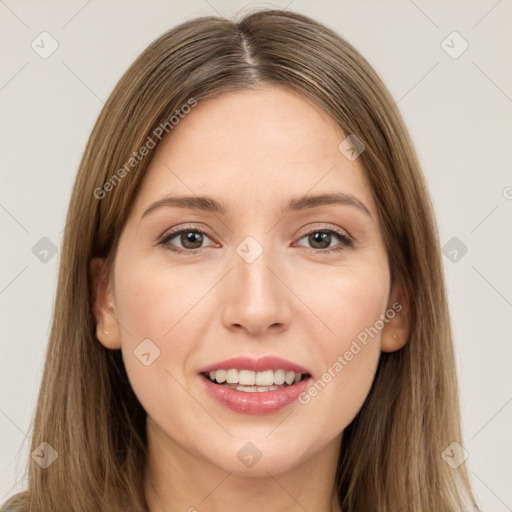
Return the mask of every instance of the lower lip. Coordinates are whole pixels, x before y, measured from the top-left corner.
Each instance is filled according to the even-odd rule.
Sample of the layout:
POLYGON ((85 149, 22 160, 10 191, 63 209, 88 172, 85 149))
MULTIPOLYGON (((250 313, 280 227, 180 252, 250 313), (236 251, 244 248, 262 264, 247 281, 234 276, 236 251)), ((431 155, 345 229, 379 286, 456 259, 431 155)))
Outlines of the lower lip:
POLYGON ((234 411, 241 413, 256 415, 270 414, 279 411, 297 399, 300 394, 305 391, 311 377, 304 378, 296 384, 270 391, 260 392, 246 392, 240 391, 216 384, 203 375, 200 375, 208 393, 222 405, 234 411))

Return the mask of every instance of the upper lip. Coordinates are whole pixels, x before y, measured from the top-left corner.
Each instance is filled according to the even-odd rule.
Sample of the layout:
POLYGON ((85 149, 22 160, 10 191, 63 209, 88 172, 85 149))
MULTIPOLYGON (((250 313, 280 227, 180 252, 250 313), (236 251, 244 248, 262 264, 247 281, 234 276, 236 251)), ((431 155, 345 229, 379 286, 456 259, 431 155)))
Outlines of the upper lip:
POLYGON ((275 370, 282 369, 286 371, 294 371, 295 373, 306 374, 310 374, 309 370, 297 364, 279 357, 271 356, 265 356, 257 359, 247 356, 242 356, 217 362, 209 365, 199 370, 199 373, 204 373, 221 369, 227 370, 230 369, 245 369, 255 371, 275 370))

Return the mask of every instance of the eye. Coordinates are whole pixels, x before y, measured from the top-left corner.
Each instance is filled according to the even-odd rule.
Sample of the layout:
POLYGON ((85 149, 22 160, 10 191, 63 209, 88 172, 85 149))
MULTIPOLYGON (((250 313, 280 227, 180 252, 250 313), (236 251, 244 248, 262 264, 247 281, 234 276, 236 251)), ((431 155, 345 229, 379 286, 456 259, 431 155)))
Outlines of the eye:
MULTIPOLYGON (((206 238, 210 240, 206 232, 195 227, 189 227, 167 233, 160 238, 158 244, 164 246, 170 250, 179 253, 200 253, 206 238)), ((315 252, 324 253, 331 253, 339 251, 349 247, 353 247, 353 242, 349 235, 340 230, 329 228, 322 228, 309 231, 298 240, 308 239, 307 241, 315 252), (338 239, 338 245, 331 245, 338 239)), ((298 245, 303 246, 300 242, 298 245)))
POLYGON ((158 243, 165 246, 170 250, 177 252, 200 252, 201 247, 205 239, 209 239, 208 235, 202 230, 195 228, 184 228, 164 235, 158 243), (177 242, 172 242, 175 238, 177 242), (177 243, 181 245, 176 245, 177 243))
POLYGON ((306 238, 312 249, 313 249, 317 252, 330 253, 339 251, 349 247, 353 247, 353 241, 347 234, 340 230, 329 228, 317 229, 310 231, 303 236, 300 240, 306 238), (332 245, 330 244, 337 239, 340 243, 338 245, 331 249, 332 245))

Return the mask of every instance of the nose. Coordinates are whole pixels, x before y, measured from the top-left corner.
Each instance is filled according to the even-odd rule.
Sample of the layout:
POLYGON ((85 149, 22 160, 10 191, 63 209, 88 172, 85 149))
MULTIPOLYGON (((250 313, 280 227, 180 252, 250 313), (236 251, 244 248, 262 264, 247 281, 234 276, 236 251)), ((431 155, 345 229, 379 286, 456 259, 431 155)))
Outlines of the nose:
POLYGON ((264 250, 260 256, 253 262, 246 261, 235 252, 233 256, 233 269, 224 281, 224 304, 222 318, 224 325, 230 330, 244 330, 252 336, 260 336, 266 334, 282 332, 289 327, 292 316, 291 299, 293 294, 288 287, 288 283, 279 266, 268 250, 264 250))

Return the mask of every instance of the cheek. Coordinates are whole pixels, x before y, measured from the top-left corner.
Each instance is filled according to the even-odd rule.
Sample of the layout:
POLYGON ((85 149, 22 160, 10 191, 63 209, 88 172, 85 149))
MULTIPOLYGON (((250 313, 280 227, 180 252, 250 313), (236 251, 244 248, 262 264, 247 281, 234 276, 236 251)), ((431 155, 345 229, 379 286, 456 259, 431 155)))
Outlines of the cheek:
POLYGON ((343 349, 350 340, 374 325, 386 309, 390 287, 389 277, 386 267, 381 263, 372 264, 347 266, 336 270, 330 269, 322 274, 309 272, 303 268, 299 274, 303 277, 296 281, 295 291, 306 307, 304 314, 297 318, 298 323, 307 318, 307 323, 316 327, 315 340, 322 340, 323 350, 329 354, 343 349))
POLYGON ((138 261, 133 260, 119 267, 126 269, 124 274, 119 273, 116 280, 115 295, 119 321, 126 327, 121 334, 123 343, 136 344, 146 338, 151 338, 162 350, 172 341, 178 350, 180 346, 193 339, 194 326, 198 324, 194 320, 197 316, 199 308, 194 307, 201 301, 208 289, 208 283, 202 281, 192 269, 174 269, 164 265, 157 266, 149 257, 138 261), (191 328, 189 340, 183 338, 184 327, 191 328))
POLYGON ((204 293, 200 286, 191 286, 191 276, 184 276, 183 273, 167 271, 155 272, 155 268, 142 262, 131 261, 129 266, 124 266, 127 272, 118 274, 115 289, 115 298, 120 330, 123 358, 127 372, 135 392, 144 406, 151 404, 160 391, 171 400, 179 393, 179 382, 184 382, 185 364, 197 341, 200 337, 198 332, 200 308, 193 308, 194 304, 198 303, 204 293))
POLYGON ((308 298, 308 305, 321 321, 320 327, 310 333, 310 337, 315 340, 315 353, 318 359, 314 364, 317 371, 312 384, 298 400, 306 409, 311 418, 317 418, 318 423, 326 419, 321 412, 329 409, 333 433, 344 428, 350 423, 361 407, 371 387, 381 352, 382 315, 386 312, 389 290, 389 283, 386 270, 382 265, 376 265, 370 270, 345 269, 338 275, 331 275, 329 279, 318 280, 322 283, 322 290, 309 287, 308 298))
MULTIPOLYGON (((201 345, 210 327, 218 317, 219 303, 215 301, 215 286, 225 270, 217 268, 204 269, 192 264, 171 264, 164 250, 150 254, 126 249, 135 246, 133 242, 120 245, 115 268, 114 298, 120 326, 121 346, 125 367, 133 389, 146 411, 154 417, 180 409, 188 409, 193 401, 187 391, 195 382, 197 353, 207 354, 209 349, 201 345)), ((214 351, 210 358, 217 357, 214 351)), ((200 415, 201 411, 193 412, 200 415)))

